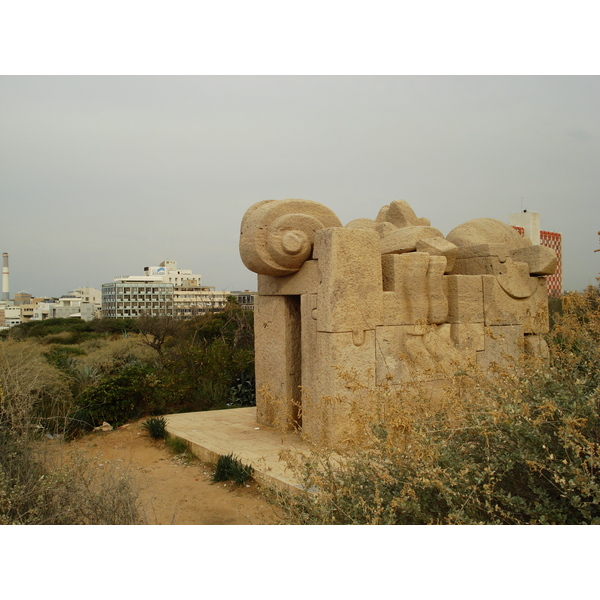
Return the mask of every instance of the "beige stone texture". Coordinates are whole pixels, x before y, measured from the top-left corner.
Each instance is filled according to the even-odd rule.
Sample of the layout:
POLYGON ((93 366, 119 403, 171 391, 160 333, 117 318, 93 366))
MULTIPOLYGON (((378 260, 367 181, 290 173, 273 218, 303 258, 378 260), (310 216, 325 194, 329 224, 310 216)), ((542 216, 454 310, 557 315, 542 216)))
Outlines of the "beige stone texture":
POLYGON ((450 323, 451 331, 451 338, 455 346, 460 349, 477 351, 481 351, 485 349, 484 342, 484 323, 450 323))
POLYGON ((415 251, 417 242, 430 238, 443 238, 442 232, 432 227, 424 226, 407 226, 390 232, 381 238, 381 254, 397 254, 411 252, 415 251))
POLYGON ((344 228, 330 228, 318 231, 315 238, 314 254, 321 273, 321 282, 318 288, 318 330, 325 332, 349 332, 369 329, 373 329, 382 322, 383 314, 382 276, 381 257, 379 251, 379 237, 376 231, 344 228))
POLYGON ((409 325, 402 325, 398 326, 384 326, 376 328, 376 381, 377 385, 389 384, 398 385, 415 379, 417 374, 432 373, 436 365, 435 361, 429 354, 423 342, 423 335, 414 335, 414 327, 409 325))
POLYGON ((448 314, 448 304, 443 277, 446 267, 446 257, 442 256, 430 255, 427 273, 427 290, 428 312, 428 322, 434 324, 440 324, 446 322, 448 314))
POLYGON ((382 323, 386 325, 413 325, 418 322, 426 323, 429 315, 428 280, 427 278, 430 257, 427 253, 412 252, 405 254, 393 254, 381 256, 383 287, 383 305, 384 311, 382 323))
POLYGON ((524 351, 531 356, 537 356, 546 362, 550 359, 548 345, 544 338, 540 335, 532 334, 526 334, 524 337, 524 351))
POLYGON ((307 359, 311 362, 307 375, 303 373, 302 396, 302 432, 311 442, 332 447, 345 444, 351 438, 355 425, 352 418, 352 406, 356 398, 355 388, 375 389, 375 332, 371 330, 365 331, 359 336, 351 332, 337 333, 315 332, 314 328, 307 336, 316 338, 311 358, 307 359))
POLYGON ((385 236, 398 229, 396 226, 389 222, 385 221, 383 222, 377 222, 376 226, 376 230, 379 234, 380 238, 382 238, 385 236))
POLYGON ((346 226, 347 228, 370 229, 376 229, 378 224, 375 220, 364 218, 360 218, 349 222, 346 226))
POLYGON ((541 334, 549 332, 548 302, 546 288, 546 282, 544 278, 531 278, 537 281, 537 289, 530 297, 522 299, 514 298, 508 295, 494 276, 482 275, 483 287, 483 300, 485 323, 488 326, 515 325, 522 325, 526 334, 541 334))
POLYGON ((475 349, 457 349, 451 337, 451 325, 431 325, 422 333, 413 326, 383 326, 376 329, 376 381, 378 385, 390 384, 399 385, 424 381, 443 379, 457 370, 467 360, 475 361, 475 349))
POLYGON ((329 209, 315 201, 295 200, 269 200, 257 203, 248 210, 242 219, 239 248, 242 260, 247 268, 256 273, 275 276, 284 276, 298 271, 302 265, 312 254, 315 232, 326 227, 342 227, 341 220, 329 209))
POLYGON ((444 256, 446 259, 446 264, 445 273, 451 273, 458 253, 458 249, 455 245, 443 238, 428 238, 426 239, 417 241, 416 246, 416 252, 425 252, 434 256, 444 256))
POLYGON ((497 257, 500 262, 504 262, 510 254, 509 248, 506 243, 488 243, 482 244, 459 247, 457 253, 457 259, 488 257, 497 257))
POLYGON ((483 287, 481 275, 445 275, 444 279, 446 286, 446 292, 448 300, 448 315, 447 322, 452 323, 484 323, 483 298, 483 287))
POLYGON ((517 363, 524 347, 524 338, 522 325, 510 325, 506 326, 485 326, 485 349, 477 353, 477 366, 483 369, 489 369, 492 364, 509 369, 517 363))
POLYGON ((335 447, 343 446, 356 434, 356 422, 389 385, 402 397, 424 393, 434 405, 442 401, 453 374, 477 365, 493 376, 496 365, 510 367, 524 352, 547 359, 548 348, 542 336, 549 327, 546 281, 542 276, 555 269, 555 254, 524 239, 511 227, 493 219, 474 219, 454 229, 446 239, 424 219, 419 219, 405 201, 396 201, 381 209, 376 220, 356 219, 343 228, 334 214, 321 205, 299 200, 259 202, 245 214, 239 248, 245 264, 259 274, 255 314, 257 417, 259 423, 289 430, 299 430, 314 443, 335 447))
POLYGON ((526 298, 532 295, 537 289, 537 278, 529 276, 529 266, 524 262, 516 262, 511 258, 507 258, 502 263, 497 256, 489 256, 487 257, 476 257, 465 259, 458 258, 455 263, 453 274, 475 275, 494 275, 506 293, 515 298, 526 298))
POLYGON ((483 256, 464 258, 460 258, 460 254, 455 262, 452 274, 455 275, 497 275, 499 272, 501 263, 497 256, 483 256))
POLYGON ((291 275, 278 277, 258 274, 258 294, 266 296, 283 295, 300 295, 310 293, 316 293, 321 277, 316 260, 307 260, 302 266, 299 271, 291 275))
POLYGON ((524 262, 528 264, 530 274, 539 276, 555 274, 558 262, 555 250, 546 246, 536 245, 528 247, 519 249, 512 252, 511 256, 513 260, 524 262))
POLYGON ((301 369, 301 354, 300 302, 298 297, 290 296, 258 296, 255 300, 254 316, 255 328, 255 370, 257 397, 257 419, 260 423, 290 429, 294 428, 298 421, 298 407, 300 403, 301 369))
POLYGON ((389 206, 384 206, 380 211, 377 218, 378 221, 386 221, 390 222, 399 228, 403 228, 409 226, 430 226, 430 221, 425 218, 418 218, 410 205, 405 200, 397 200, 392 202, 391 202, 389 206))
POLYGON ((321 393, 319 381, 319 371, 321 367, 319 353, 317 333, 317 294, 306 294, 301 297, 301 334, 302 352, 301 363, 302 367, 301 382, 301 416, 302 430, 309 438, 317 440, 323 440, 327 439, 326 415, 323 414, 323 408, 320 399, 321 393))
POLYGON ((484 218, 480 218, 469 221, 458 226, 447 235, 446 239, 459 247, 486 244, 506 244, 509 251, 531 245, 531 241, 521 237, 519 233, 511 226, 496 219, 484 218))
POLYGON ((506 293, 512 297, 518 299, 527 298, 534 294, 538 288, 538 278, 529 276, 529 267, 527 263, 523 262, 516 262, 508 257, 503 266, 502 272, 497 275, 497 281, 506 293))
POLYGON ((387 216, 389 212, 390 207, 389 205, 385 205, 380 209, 376 218, 377 223, 378 222, 389 222, 387 218, 387 216))

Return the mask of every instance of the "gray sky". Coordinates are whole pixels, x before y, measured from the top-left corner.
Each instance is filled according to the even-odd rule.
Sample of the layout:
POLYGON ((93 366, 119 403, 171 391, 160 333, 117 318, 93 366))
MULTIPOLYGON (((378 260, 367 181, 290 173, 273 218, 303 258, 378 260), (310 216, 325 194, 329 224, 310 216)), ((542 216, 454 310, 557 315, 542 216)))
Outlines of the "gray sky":
POLYGON ((597 233, 600 229, 600 78, 591 76, 484 77, 424 76, 70 76, 1 76, 0 81, 0 251, 10 253, 11 296, 22 289, 36 295, 58 296, 84 284, 98 288, 118 275, 142 274, 143 268, 169 258, 203 276, 203 283, 221 289, 256 289, 256 276, 244 267, 238 255, 239 225, 246 209, 264 199, 304 198, 328 205, 344 223, 359 217, 375 218, 381 206, 402 198, 445 234, 460 223, 480 216, 508 221, 509 214, 524 209, 541 214, 542 229, 563 233, 564 289, 584 289, 600 272, 597 233))

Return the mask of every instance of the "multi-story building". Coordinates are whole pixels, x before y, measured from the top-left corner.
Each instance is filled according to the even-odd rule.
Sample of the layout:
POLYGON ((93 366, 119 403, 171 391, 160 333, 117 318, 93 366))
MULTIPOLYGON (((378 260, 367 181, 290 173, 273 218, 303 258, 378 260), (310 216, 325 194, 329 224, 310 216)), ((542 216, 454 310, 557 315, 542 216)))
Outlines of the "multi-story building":
POLYGON ((540 214, 526 211, 519 213, 514 213, 510 215, 509 222, 522 236, 531 240, 532 244, 546 246, 555 250, 557 257, 557 267, 554 274, 546 276, 547 288, 548 295, 557 297, 561 296, 563 292, 562 277, 562 234, 558 233, 541 230, 540 225, 540 214))
POLYGON ((116 277, 112 283, 102 284, 102 318, 136 318, 142 316, 169 316, 173 314, 174 304, 174 284, 164 282, 161 277, 143 276, 131 276, 127 277, 116 277))
POLYGON ((257 292, 252 292, 248 290, 243 291, 233 291, 229 294, 234 297, 238 303, 241 308, 245 310, 254 310, 255 299, 258 295, 257 292))
POLYGON ((198 315, 222 310, 227 303, 228 291, 218 291, 212 286, 203 286, 201 274, 194 274, 190 269, 179 269, 175 260, 165 260, 158 266, 145 267, 144 271, 147 276, 156 276, 174 285, 174 309, 173 316, 180 318, 188 318, 198 315))

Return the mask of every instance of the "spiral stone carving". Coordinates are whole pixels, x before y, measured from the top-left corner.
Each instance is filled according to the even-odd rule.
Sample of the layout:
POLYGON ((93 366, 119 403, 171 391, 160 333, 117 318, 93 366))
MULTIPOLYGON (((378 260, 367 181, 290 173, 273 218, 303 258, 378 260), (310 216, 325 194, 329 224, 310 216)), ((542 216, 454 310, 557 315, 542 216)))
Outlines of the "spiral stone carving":
POLYGON ((299 270, 303 263, 311 257, 316 231, 329 227, 342 227, 340 220, 329 208, 313 201, 297 199, 269 200, 256 203, 247 211, 242 220, 240 238, 240 255, 245 266, 254 273, 277 276, 283 276, 291 274, 299 270))

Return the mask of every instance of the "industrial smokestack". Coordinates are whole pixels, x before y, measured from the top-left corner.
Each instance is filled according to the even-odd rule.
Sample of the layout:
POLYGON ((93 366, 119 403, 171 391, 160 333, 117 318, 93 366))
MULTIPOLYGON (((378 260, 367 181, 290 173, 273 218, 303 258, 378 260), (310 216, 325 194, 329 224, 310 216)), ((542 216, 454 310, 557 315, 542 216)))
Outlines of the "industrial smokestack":
POLYGON ((3 255, 3 260, 2 283, 2 301, 9 300, 9 278, 8 253, 4 252, 3 255))

